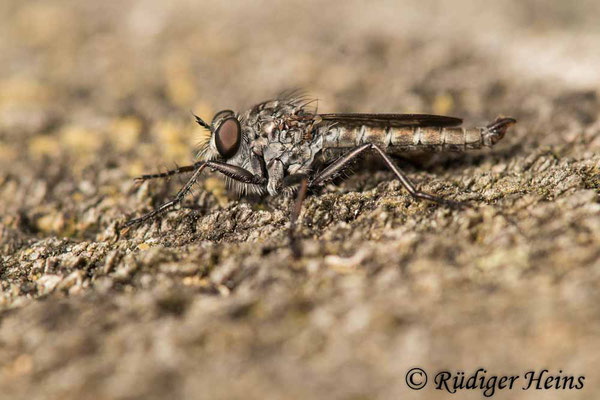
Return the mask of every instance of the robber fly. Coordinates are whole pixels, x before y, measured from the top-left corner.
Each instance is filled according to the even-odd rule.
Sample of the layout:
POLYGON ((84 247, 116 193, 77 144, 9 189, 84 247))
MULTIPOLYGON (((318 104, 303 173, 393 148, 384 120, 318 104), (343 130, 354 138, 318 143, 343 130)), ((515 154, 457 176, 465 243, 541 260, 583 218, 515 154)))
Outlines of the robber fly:
POLYGON ((508 128, 517 121, 512 118, 498 118, 487 126, 479 128, 463 128, 461 119, 445 116, 418 114, 319 114, 308 106, 313 102, 302 96, 288 94, 256 105, 241 115, 231 110, 219 111, 209 124, 196 115, 196 122, 206 129, 198 154, 198 161, 192 165, 180 167, 163 173, 143 175, 135 180, 139 182, 184 173, 193 174, 173 199, 152 211, 125 224, 129 226, 153 219, 181 202, 206 168, 223 174, 232 188, 241 194, 277 195, 291 188, 298 189, 297 199, 291 215, 292 232, 307 190, 322 186, 345 171, 356 158, 369 151, 380 157, 413 198, 448 204, 452 202, 418 190, 389 155, 415 151, 462 151, 492 146, 503 138, 508 128))

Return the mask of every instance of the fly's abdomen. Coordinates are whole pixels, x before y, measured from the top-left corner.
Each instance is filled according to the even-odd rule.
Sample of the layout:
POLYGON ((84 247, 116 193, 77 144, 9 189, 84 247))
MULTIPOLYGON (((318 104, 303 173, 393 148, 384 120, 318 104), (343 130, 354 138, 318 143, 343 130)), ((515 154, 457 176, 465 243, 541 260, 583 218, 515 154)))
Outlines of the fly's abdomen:
MULTIPOLYGON (((386 151, 392 153, 410 152, 462 151, 480 148, 484 146, 491 147, 503 138, 508 128, 516 123, 516 119, 499 117, 485 127, 475 128, 469 128, 445 126, 394 126, 390 123, 386 124, 374 124, 337 123, 333 125, 323 127, 319 134, 323 136, 323 148, 327 149, 330 154, 341 150, 353 148, 368 143, 376 144, 386 151)), ((377 113, 371 117, 377 120, 377 113)), ((347 120, 352 114, 344 116, 347 120)))
POLYGON ((389 145, 393 150, 398 151, 462 151, 481 148, 484 144, 484 128, 428 127, 409 127, 407 128, 389 128, 388 132, 390 140, 389 145))
POLYGON ((374 127, 362 125, 339 125, 328 128, 324 135, 323 147, 331 149, 352 148, 367 143, 373 143, 385 148, 389 146, 390 142, 389 137, 389 128, 379 127, 374 127))
POLYGON ((323 148, 351 148, 368 143, 376 144, 391 152, 430 151, 463 151, 471 149, 478 149, 487 144, 484 135, 488 128, 473 128, 469 129, 463 128, 437 127, 375 127, 363 125, 359 126, 334 126, 325 134, 323 148))

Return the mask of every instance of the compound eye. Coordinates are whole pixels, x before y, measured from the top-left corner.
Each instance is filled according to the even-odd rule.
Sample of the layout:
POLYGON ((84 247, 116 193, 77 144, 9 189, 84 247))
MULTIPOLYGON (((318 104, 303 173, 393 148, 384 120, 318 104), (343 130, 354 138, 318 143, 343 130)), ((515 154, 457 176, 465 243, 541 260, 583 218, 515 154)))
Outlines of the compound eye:
POLYGON ((212 121, 213 125, 217 124, 219 121, 220 120, 227 117, 232 116, 235 114, 234 111, 227 109, 225 110, 220 111, 216 114, 215 114, 212 121))
POLYGON ((231 158, 236 154, 241 142, 241 127, 239 121, 234 117, 227 117, 218 127, 215 132, 215 141, 216 147, 220 155, 225 158, 231 158))

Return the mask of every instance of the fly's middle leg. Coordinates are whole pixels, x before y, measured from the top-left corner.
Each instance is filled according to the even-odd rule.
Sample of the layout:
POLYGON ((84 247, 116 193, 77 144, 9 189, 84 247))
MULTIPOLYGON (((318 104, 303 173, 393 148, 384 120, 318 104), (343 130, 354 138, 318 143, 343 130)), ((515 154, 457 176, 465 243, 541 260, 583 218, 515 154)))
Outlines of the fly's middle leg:
POLYGON ((302 252, 301 246, 298 238, 296 232, 296 224, 301 211, 303 203, 307 193, 308 187, 308 179, 305 175, 300 177, 301 180, 299 189, 297 193, 297 197, 292 209, 290 219, 290 225, 288 233, 289 237, 290 245, 292 252, 295 258, 299 258, 301 256, 302 252))
POLYGON ((464 206, 466 204, 444 199, 425 192, 419 191, 406 175, 402 172, 389 156, 377 145, 372 143, 367 143, 350 150, 347 154, 339 158, 318 174, 309 184, 309 187, 318 186, 338 175, 340 173, 351 164, 352 161, 368 150, 373 150, 384 161, 386 165, 395 175, 400 181, 404 188, 408 191, 411 196, 418 199, 430 201, 454 207, 464 206))

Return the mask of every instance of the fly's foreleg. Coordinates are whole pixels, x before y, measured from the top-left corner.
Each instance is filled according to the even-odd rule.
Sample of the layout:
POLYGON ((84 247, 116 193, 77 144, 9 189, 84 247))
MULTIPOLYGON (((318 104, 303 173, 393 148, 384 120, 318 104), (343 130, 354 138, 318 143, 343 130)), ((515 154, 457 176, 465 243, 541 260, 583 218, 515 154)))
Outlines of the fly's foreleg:
POLYGON ((350 165, 355 159, 368 150, 374 150, 376 154, 382 158, 386 165, 396 176, 400 181, 403 186, 414 198, 431 201, 450 206, 460 206, 464 204, 451 201, 417 190, 415 186, 409 179, 397 166, 389 156, 378 146, 372 143, 368 143, 357 147, 350 151, 345 155, 339 158, 322 171, 310 182, 309 187, 318 186, 338 175, 350 165))
POLYGON ((141 217, 128 221, 125 225, 126 228, 136 224, 145 222, 156 217, 182 202, 184 198, 190 191, 192 187, 196 182, 203 170, 208 167, 225 175, 237 181, 250 184, 262 185, 266 184, 266 180, 263 176, 256 175, 245 169, 240 167, 216 161, 197 162, 192 166, 181 167, 176 170, 166 172, 162 174, 150 175, 145 175, 140 178, 152 179, 156 177, 161 177, 173 175, 184 168, 187 170, 181 172, 188 172, 195 169, 195 172, 185 185, 180 190, 172 200, 161 205, 153 211, 146 214, 141 217))
POLYGON ((142 182, 146 180, 161 178, 166 178, 178 174, 195 171, 196 170, 204 165, 233 179, 244 183, 257 184, 264 184, 266 181, 263 177, 255 175, 243 168, 216 161, 202 161, 188 166, 178 167, 178 168, 161 173, 143 175, 134 179, 136 183, 142 182))
POLYGON ((134 183, 140 183, 152 179, 167 178, 171 176, 188 172, 192 172, 199 168, 205 162, 199 162, 192 165, 184 166, 171 170, 162 173, 152 174, 147 174, 134 178, 134 183))
POLYGON ((253 174, 253 173, 243 168, 225 163, 216 161, 206 161, 205 165, 215 171, 219 172, 228 177, 234 180, 244 183, 258 185, 264 185, 267 183, 267 179, 262 176, 253 174))
POLYGON ((157 208, 153 211, 146 214, 141 217, 133 219, 125 223, 125 227, 129 227, 139 223, 142 223, 154 218, 170 209, 181 202, 196 182, 198 178, 206 166, 203 162, 197 169, 196 171, 184 186, 179 191, 175 197, 170 201, 163 204, 157 208))

